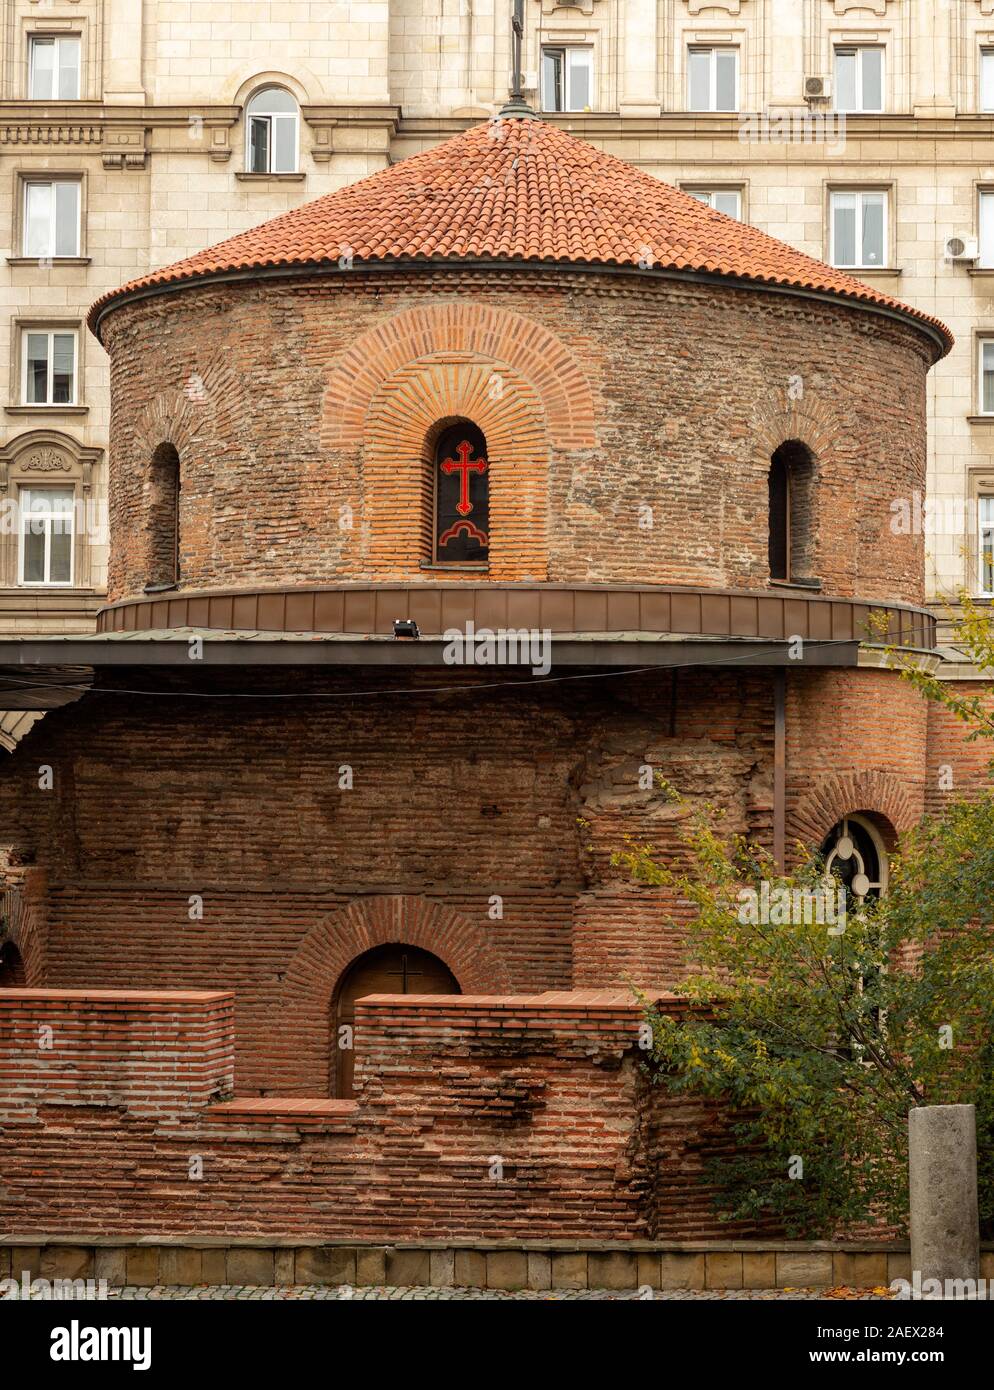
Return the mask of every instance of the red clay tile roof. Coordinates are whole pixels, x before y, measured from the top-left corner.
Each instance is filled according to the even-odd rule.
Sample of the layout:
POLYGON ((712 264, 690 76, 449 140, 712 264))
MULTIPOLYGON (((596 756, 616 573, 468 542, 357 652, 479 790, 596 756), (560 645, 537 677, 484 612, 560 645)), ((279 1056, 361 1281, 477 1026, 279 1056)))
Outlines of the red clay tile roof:
POLYGON ((350 253, 356 262, 387 260, 498 260, 644 266, 711 273, 749 281, 828 293, 890 310, 929 326, 949 351, 953 338, 944 324, 749 226, 715 212, 687 194, 551 124, 535 119, 503 119, 475 126, 441 144, 102 296, 91 308, 88 321, 94 332, 106 308, 140 290, 258 269, 335 263, 350 253))

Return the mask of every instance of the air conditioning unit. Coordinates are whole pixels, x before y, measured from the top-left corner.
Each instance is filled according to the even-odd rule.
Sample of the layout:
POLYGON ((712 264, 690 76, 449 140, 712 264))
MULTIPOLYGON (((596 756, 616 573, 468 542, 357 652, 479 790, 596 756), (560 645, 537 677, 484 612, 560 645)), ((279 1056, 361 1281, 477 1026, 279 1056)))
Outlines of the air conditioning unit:
POLYGON ((953 261, 974 261, 978 258, 979 250, 977 238, 963 235, 953 235, 946 240, 944 249, 946 259, 953 261))
POLYGON ((831 78, 816 76, 805 77, 804 84, 804 95, 806 100, 816 100, 827 99, 831 97, 831 78))
POLYGON ((522 90, 528 92, 536 91, 538 86, 538 75, 537 71, 525 71, 522 75, 522 90))

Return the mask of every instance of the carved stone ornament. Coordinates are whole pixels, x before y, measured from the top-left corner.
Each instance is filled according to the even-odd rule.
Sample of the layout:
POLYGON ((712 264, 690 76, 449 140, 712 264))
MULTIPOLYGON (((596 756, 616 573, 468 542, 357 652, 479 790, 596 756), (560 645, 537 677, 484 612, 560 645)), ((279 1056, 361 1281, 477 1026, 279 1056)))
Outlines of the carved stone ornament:
POLYGON ((41 447, 28 454, 21 466, 25 471, 46 472, 59 471, 72 472, 72 463, 60 450, 48 447, 41 447))

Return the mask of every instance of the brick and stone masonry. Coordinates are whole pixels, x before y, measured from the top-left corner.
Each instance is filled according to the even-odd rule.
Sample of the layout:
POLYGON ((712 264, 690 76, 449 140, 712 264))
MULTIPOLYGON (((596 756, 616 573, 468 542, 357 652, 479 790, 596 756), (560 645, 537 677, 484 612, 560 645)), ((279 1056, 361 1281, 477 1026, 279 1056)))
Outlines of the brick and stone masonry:
MULTIPOLYGON (((905 639, 927 647, 922 536, 895 531, 893 505, 925 488, 925 378, 946 331, 810 261, 792 290, 767 238, 754 275, 741 259, 759 236, 668 190, 687 256, 642 275, 618 212, 645 203, 646 187, 621 163, 589 196, 608 200, 599 263, 430 257, 404 264, 387 250, 351 264, 269 244, 296 223, 265 233, 266 256, 178 286, 160 280, 107 305, 98 329, 112 361, 110 602, 88 690, 35 724, 1 771, 5 941, 19 961, 0 993, 0 1228, 24 1233, 348 1237, 691 1239, 719 1230, 696 1175, 728 1139, 721 1115, 651 1087, 641 1066, 634 984, 663 999, 688 970, 685 905, 630 882, 610 860, 626 836, 675 852, 685 813, 639 780, 646 765, 697 804, 720 806, 730 831, 817 847, 845 814, 864 815, 889 850, 935 800, 933 766, 956 757, 954 731, 866 647, 860 664, 787 665, 779 782, 774 674, 713 617, 745 613, 774 653, 817 596, 822 648, 845 636, 854 604, 904 604, 905 639), (470 584, 557 605, 570 585, 586 585, 597 632, 566 633, 592 653, 542 685, 525 672, 332 660, 253 663, 247 625, 308 646, 327 640, 312 593, 345 614, 334 640, 379 641, 369 618, 384 584, 413 585, 425 614, 470 584), (469 573, 433 563, 433 442, 443 425, 464 419, 484 433, 490 491, 488 564, 469 573), (459 995, 375 994, 355 1004, 355 1099, 338 1096, 336 998, 355 961, 384 946, 430 952, 454 979, 459 995), (770 578, 770 460, 786 443, 804 463, 796 583, 770 578), (610 662, 612 646, 633 633, 622 585, 681 586, 702 622, 687 626, 674 599, 664 631, 639 629, 652 663, 610 662), (143 603, 161 641, 226 644, 238 661, 153 665, 143 603), (659 665, 660 644, 696 632, 692 659, 659 665), (775 632, 755 616, 772 598, 787 627, 775 632), (743 240, 723 268, 722 238, 743 240)), ((549 210, 528 208, 546 139, 559 169, 565 136, 537 123, 536 141, 491 184, 470 181, 469 198, 496 187, 530 236, 549 210)), ((409 222, 431 217, 433 165, 411 184, 409 222)), ((960 756, 961 786, 981 785, 985 770, 960 756)), ((445 173, 444 186, 466 175, 465 150, 445 173)), ((582 152, 571 194, 584 205, 582 152)))

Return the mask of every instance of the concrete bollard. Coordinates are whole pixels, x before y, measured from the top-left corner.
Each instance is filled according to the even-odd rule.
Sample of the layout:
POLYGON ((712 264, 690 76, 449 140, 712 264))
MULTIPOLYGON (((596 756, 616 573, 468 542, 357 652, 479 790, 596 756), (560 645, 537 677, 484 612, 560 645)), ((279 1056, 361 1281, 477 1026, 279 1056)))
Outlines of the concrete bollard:
POLYGON ((975 1106, 967 1104, 919 1107, 909 1111, 910 1231, 912 1272, 920 1271, 921 1280, 977 1280, 980 1272, 976 1129, 975 1106))

